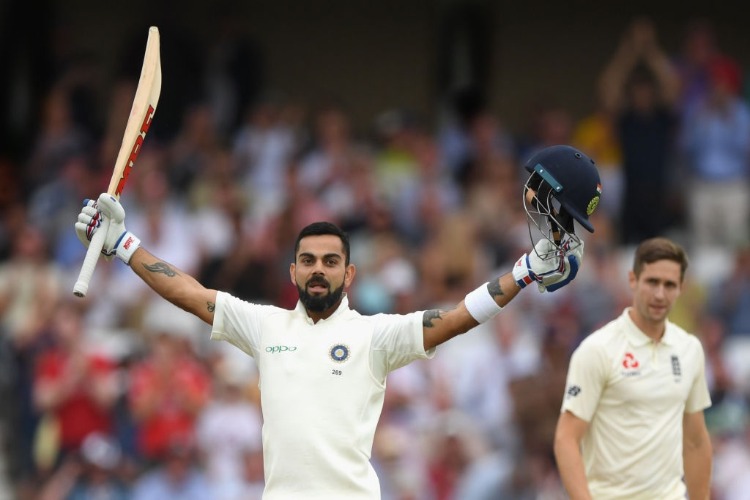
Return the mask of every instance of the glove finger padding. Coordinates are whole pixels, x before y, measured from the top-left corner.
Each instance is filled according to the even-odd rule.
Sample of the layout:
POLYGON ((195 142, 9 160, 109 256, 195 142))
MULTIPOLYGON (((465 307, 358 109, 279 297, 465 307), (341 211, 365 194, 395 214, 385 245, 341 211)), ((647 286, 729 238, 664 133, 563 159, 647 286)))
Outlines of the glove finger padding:
POLYGON ((86 199, 80 212, 75 226, 76 235, 83 245, 88 248, 90 242, 96 229, 101 225, 101 218, 94 201, 86 199))
POLYGON ((109 220, 109 226, 104 246, 111 254, 116 254, 119 259, 128 264, 133 254, 140 246, 140 239, 133 234, 126 230, 124 222, 125 216, 125 210, 119 201, 113 196, 107 193, 102 193, 99 197, 96 203, 103 216, 109 220))
POLYGON ((88 205, 82 208, 75 225, 76 233, 79 240, 87 247, 88 247, 93 235, 101 225, 101 215, 94 206, 88 205))
POLYGON ((553 292, 569 284, 576 276, 581 264, 583 256, 584 244, 582 240, 579 244, 571 250, 569 244, 563 245, 562 249, 558 250, 560 256, 550 260, 556 261, 558 268, 554 271, 540 274, 539 287, 541 291, 548 291, 553 292))
POLYGON ((85 199, 77 221, 74 226, 78 239, 88 248, 95 233, 101 228, 104 221, 109 221, 107 232, 101 252, 109 261, 115 255, 119 241, 126 232, 124 225, 124 210, 119 202, 107 193, 104 193, 99 197, 103 202, 85 199))
MULTIPOLYGON (((95 232, 100 228, 102 220, 101 214, 93 206, 89 205, 84 207, 78 215, 78 219, 74 226, 77 237, 86 248, 90 247, 90 242, 95 232)), ((107 248, 102 248, 101 254, 104 255, 107 260, 111 260, 114 255, 114 252, 107 251, 107 248)))
POLYGON ((81 216, 79 213, 79 219, 74 225, 75 231, 78 238, 84 246, 86 248, 88 248, 90 244, 90 240, 87 237, 88 222, 81 222, 81 216))
POLYGON ((552 292, 570 283, 576 276, 582 260, 583 252, 583 242, 571 250, 569 242, 560 247, 545 239, 537 242, 533 251, 528 254, 524 254, 516 263, 513 270, 514 277, 519 286, 523 288, 532 282, 536 281, 541 292, 548 291, 552 292))
POLYGON ((82 214, 89 216, 89 220, 87 224, 86 233, 86 237, 90 242, 93 237, 94 232, 101 226, 102 218, 101 213, 93 207, 84 207, 82 210, 82 214))
POLYGON ((125 218, 125 212, 123 207, 119 201, 111 195, 103 192, 99 197, 96 203, 100 211, 106 216, 110 218, 113 223, 123 223, 125 218))
POLYGON ((579 267, 579 257, 576 255, 568 255, 562 262, 568 261, 565 265, 566 270, 560 280, 550 284, 546 285, 539 284, 540 290, 543 286, 548 292, 553 292, 565 286, 572 281, 576 277, 579 267))

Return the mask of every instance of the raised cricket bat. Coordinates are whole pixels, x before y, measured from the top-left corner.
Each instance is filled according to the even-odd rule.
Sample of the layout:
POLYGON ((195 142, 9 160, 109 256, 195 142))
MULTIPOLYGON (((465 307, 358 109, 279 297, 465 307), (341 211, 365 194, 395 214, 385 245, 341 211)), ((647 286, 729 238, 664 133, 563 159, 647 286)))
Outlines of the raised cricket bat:
MULTIPOLYGON (((160 39, 158 27, 152 26, 149 30, 145 53, 139 81, 132 106, 107 192, 113 196, 119 199, 135 162, 141 149, 146 134, 150 127, 159 98, 161 89, 160 39)), ((103 246, 110 221, 105 219, 92 238, 80 271, 78 279, 74 286, 73 293, 79 297, 85 297, 103 246)))

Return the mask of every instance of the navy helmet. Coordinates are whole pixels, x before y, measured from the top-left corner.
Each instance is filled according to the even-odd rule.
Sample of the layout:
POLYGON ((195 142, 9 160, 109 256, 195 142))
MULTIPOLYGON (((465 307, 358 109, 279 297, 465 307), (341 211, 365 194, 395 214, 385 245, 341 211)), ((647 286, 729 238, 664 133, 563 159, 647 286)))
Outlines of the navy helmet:
POLYGON ((576 148, 566 145, 555 145, 540 150, 531 156, 523 166, 531 174, 524 187, 524 207, 528 217, 546 237, 559 246, 565 242, 569 245, 576 243, 580 244, 580 239, 575 235, 574 220, 588 231, 594 233, 594 228, 589 218, 598 205, 602 191, 600 177, 594 161, 576 148), (545 218, 547 229, 541 227, 545 218))

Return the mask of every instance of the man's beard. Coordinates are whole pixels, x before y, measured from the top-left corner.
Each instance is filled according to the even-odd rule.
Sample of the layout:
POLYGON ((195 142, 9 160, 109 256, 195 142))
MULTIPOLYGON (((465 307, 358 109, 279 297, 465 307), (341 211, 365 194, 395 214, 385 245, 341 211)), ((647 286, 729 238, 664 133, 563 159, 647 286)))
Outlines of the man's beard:
MULTIPOLYGON (((342 297, 344 291, 344 287, 343 283, 340 287, 331 291, 327 294, 321 295, 312 295, 307 292, 306 288, 297 285, 298 292, 300 300, 306 309, 313 312, 322 312, 334 306, 342 297)), ((305 285, 308 286, 316 281, 312 280, 305 285)), ((317 282, 320 283, 321 279, 317 282)))

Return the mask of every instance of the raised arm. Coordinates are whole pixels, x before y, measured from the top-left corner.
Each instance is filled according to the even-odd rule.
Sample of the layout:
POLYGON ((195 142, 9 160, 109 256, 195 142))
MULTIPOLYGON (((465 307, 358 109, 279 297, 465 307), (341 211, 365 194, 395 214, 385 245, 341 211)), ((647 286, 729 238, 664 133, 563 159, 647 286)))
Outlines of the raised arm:
POLYGON ((625 97, 625 87, 628 76, 639 61, 639 55, 633 43, 631 30, 627 30, 621 38, 618 48, 606 65, 598 79, 598 91, 600 99, 606 109, 610 112, 619 112, 624 103, 625 97))
POLYGON ((615 53, 605 67, 598 80, 598 91, 602 101, 607 109, 614 112, 619 111, 625 103, 628 80, 635 69, 639 64, 643 65, 653 74, 661 101, 668 105, 674 105, 679 93, 679 78, 670 60, 658 41, 655 27, 651 19, 646 17, 641 17, 634 20, 625 32, 615 53))
POLYGON ((675 67, 658 41, 654 24, 650 19, 644 19, 637 24, 634 30, 634 38, 643 62, 649 67, 655 77, 660 98, 664 104, 671 106, 675 104, 678 98, 680 89, 680 81, 675 67))
POLYGON ((524 254, 515 264, 512 271, 482 285, 466 295, 465 299, 450 310, 426 310, 423 317, 423 333, 425 350, 429 350, 458 335, 464 333, 495 316, 529 284, 536 283, 540 291, 554 291, 566 285, 575 278, 583 258, 583 242, 572 250, 555 252, 553 242, 542 238, 529 254, 524 254), (553 255, 543 260, 540 255, 553 255))
POLYGON ((115 256, 130 266, 133 271, 150 287, 162 297, 178 307, 195 315, 209 324, 213 324, 215 303, 217 294, 216 290, 207 289, 191 276, 171 265, 159 259, 140 246, 140 239, 125 229, 124 223, 125 213, 121 203, 104 192, 95 203, 89 201, 83 208, 75 225, 76 233, 80 239, 86 246, 101 225, 101 219, 109 217, 111 220, 102 253, 110 259, 115 256))
MULTIPOLYGON (((446 341, 479 325, 479 321, 472 316, 466 306, 466 300, 462 300, 455 308, 448 310, 429 310, 424 312, 423 322, 424 348, 428 350, 446 341)), ((512 274, 509 273, 483 286, 487 291, 487 297, 494 299, 498 309, 509 303, 521 290, 515 281, 512 274)))
POLYGON ((206 288, 191 276, 187 274, 168 263, 157 258, 142 247, 133 253, 129 264, 132 270, 150 287, 162 297, 178 307, 195 315, 209 324, 213 324, 214 313, 217 291, 206 288))

